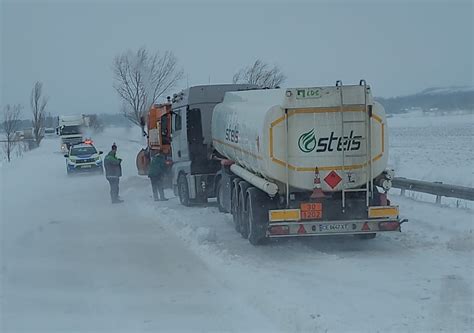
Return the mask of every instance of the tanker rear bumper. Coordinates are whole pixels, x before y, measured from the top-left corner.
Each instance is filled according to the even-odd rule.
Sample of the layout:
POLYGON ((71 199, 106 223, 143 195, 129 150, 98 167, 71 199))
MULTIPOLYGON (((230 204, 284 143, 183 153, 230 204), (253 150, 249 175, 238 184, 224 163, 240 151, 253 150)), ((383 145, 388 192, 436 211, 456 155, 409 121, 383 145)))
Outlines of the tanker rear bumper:
POLYGON ((375 233, 401 231, 401 224, 407 221, 396 218, 379 218, 381 219, 347 220, 327 221, 319 220, 315 220, 292 222, 270 222, 265 235, 269 238, 294 237, 311 236, 340 235, 374 234, 375 233))

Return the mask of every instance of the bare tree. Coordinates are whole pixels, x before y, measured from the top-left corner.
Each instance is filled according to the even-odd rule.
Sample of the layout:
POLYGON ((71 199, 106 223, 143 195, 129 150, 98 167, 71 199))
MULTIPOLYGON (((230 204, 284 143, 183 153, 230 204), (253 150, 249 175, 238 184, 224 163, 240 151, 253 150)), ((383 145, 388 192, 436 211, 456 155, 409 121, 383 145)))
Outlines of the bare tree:
POLYGON ((32 124, 33 128, 34 139, 35 139, 37 145, 39 145, 44 136, 43 125, 44 127, 45 113, 45 109, 48 102, 48 98, 42 95, 42 89, 43 85, 41 81, 37 81, 34 85, 31 94, 30 100, 30 104, 33 116, 32 124))
POLYGON ((104 126, 102 122, 96 114, 89 114, 88 116, 87 114, 88 122, 88 127, 95 133, 99 133, 103 132, 104 128, 104 126))
POLYGON ((116 57, 113 62, 114 80, 114 87, 122 100, 123 106, 121 110, 125 117, 135 124, 141 127, 142 131, 144 130, 144 117, 149 108, 164 94, 176 85, 179 80, 183 77, 183 71, 178 68, 177 59, 172 52, 168 51, 161 55, 158 52, 151 54, 143 47, 136 52, 128 51, 116 57))
POLYGON ((6 154, 8 162, 12 161, 11 160, 11 155, 14 148, 18 140, 16 136, 16 131, 18 131, 20 124, 20 115, 22 107, 19 104, 11 106, 9 104, 4 107, 3 118, 3 129, 5 133, 5 140, 3 140, 3 148, 6 154))
POLYGON ((278 66, 275 65, 272 67, 260 59, 258 59, 251 65, 243 68, 238 71, 233 77, 233 83, 243 83, 254 84, 260 87, 273 88, 280 86, 286 79, 286 77, 278 66))

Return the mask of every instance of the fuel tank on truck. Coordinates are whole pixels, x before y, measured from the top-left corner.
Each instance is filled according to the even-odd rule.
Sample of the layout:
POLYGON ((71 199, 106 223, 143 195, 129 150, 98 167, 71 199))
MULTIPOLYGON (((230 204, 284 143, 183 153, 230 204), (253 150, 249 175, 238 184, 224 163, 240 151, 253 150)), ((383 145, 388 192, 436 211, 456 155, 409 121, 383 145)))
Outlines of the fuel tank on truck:
POLYGON ((287 180, 292 192, 313 190, 316 167, 319 172, 323 191, 333 192, 342 190, 343 186, 347 189, 364 186, 368 180, 376 178, 386 169, 388 157, 388 137, 385 111, 381 104, 374 101, 369 86, 361 85, 255 90, 236 92, 227 92, 222 103, 215 106, 212 120, 213 147, 221 154, 251 172, 276 183, 284 193, 287 180))

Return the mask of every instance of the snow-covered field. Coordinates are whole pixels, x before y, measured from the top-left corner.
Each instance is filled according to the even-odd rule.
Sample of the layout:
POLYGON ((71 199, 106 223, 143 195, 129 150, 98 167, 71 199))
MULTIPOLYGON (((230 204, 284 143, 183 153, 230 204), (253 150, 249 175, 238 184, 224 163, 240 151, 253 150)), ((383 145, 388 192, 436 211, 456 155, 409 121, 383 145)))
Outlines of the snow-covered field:
POLYGON ((445 183, 464 186, 474 187, 474 113, 470 113, 451 116, 424 116, 421 112, 396 115, 388 119, 390 146, 389 162, 396 171, 396 175, 408 178, 431 181, 441 181, 445 183))
MULTIPOLYGON (((95 138, 98 147, 106 152, 113 141, 118 144, 120 156, 124 158, 124 176, 121 182, 121 195, 126 202, 118 206, 109 203, 107 182, 100 176, 67 178, 58 140, 47 140, 37 149, 1 167, 1 287, 0 331, 5 332, 102 332, 178 331, 289 332, 465 332, 474 330, 474 302, 473 285, 474 267, 473 210, 441 206, 400 197, 395 190, 392 197, 409 223, 403 224, 403 233, 380 235, 372 241, 362 241, 349 237, 294 239, 271 242, 268 246, 254 247, 234 231, 230 215, 219 213, 215 205, 188 208, 180 206, 176 197, 165 203, 153 203, 148 179, 136 176, 135 155, 141 145, 137 132, 112 129, 95 138)), ((390 117, 391 163, 401 176, 472 186, 473 147, 473 120, 471 116, 424 118, 420 117, 390 117)))

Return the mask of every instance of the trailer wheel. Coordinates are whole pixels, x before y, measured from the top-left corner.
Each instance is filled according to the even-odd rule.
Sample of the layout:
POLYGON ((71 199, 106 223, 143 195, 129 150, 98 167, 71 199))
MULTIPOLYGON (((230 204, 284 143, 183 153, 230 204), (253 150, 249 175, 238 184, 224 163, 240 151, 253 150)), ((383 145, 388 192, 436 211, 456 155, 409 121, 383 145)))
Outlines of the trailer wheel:
POLYGON ((248 209, 246 209, 246 189, 241 189, 240 193, 239 194, 238 206, 238 210, 240 225, 240 231, 241 235, 244 239, 248 239, 249 233, 248 221, 249 219, 248 213, 248 209))
POLYGON ((243 181, 238 182, 238 193, 239 193, 237 202, 238 206, 237 213, 238 211, 238 219, 240 223, 240 233, 243 238, 248 239, 248 231, 249 233, 248 224, 248 208, 246 204, 247 194, 247 190, 251 185, 247 181, 243 181))
POLYGON ((266 227, 268 223, 268 218, 265 203, 269 200, 262 192, 255 188, 248 188, 248 201, 247 205, 248 209, 248 226, 249 234, 248 238, 250 243, 255 246, 260 245, 266 240, 266 227))
POLYGON ((231 195, 231 213, 233 217, 234 226, 236 231, 240 234, 240 224, 238 210, 238 191, 239 187, 238 185, 239 181, 237 178, 234 182, 233 180, 233 186, 231 195))
POLYGON ((185 206, 190 206, 191 202, 189 197, 189 193, 187 181, 185 174, 181 174, 178 178, 178 196, 179 194, 180 203, 185 206))
POLYGON ((218 181, 216 188, 216 195, 219 212, 226 212, 225 208, 222 205, 222 179, 221 177, 218 181))

